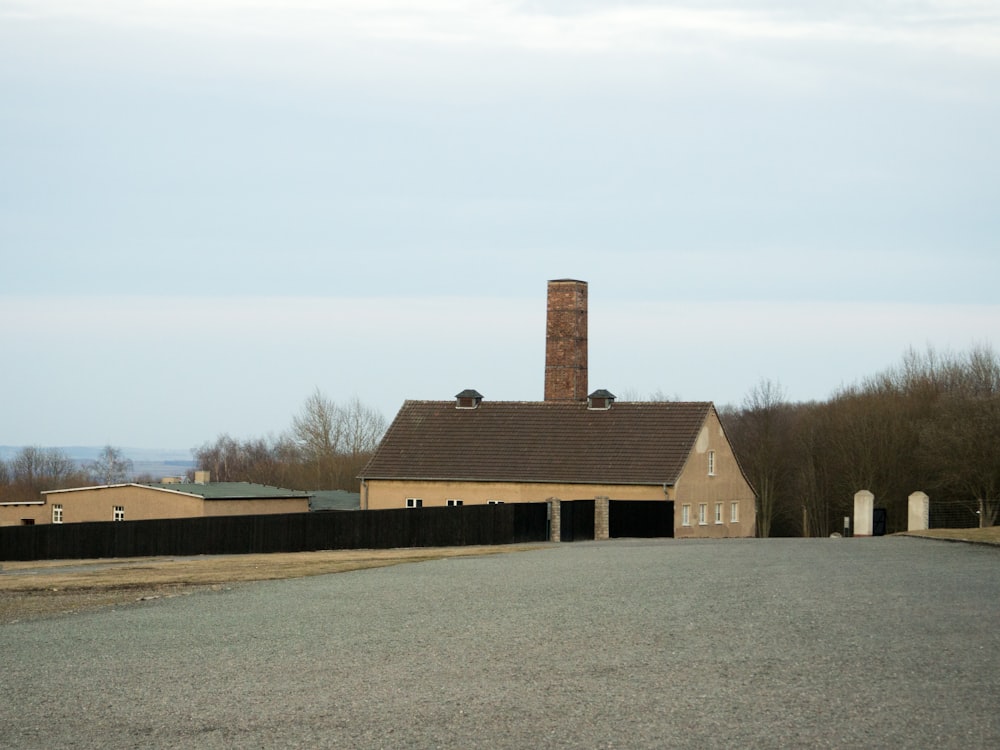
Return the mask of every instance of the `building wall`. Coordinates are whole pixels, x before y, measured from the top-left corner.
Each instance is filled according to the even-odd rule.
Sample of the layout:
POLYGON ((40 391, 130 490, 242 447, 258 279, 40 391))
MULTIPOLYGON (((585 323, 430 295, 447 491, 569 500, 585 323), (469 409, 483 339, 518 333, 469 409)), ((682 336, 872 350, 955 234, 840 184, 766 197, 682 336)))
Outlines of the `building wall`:
POLYGON ((19 525, 23 524, 26 518, 35 523, 49 522, 37 520, 39 515, 49 512, 48 507, 41 501, 26 503, 8 503, 0 504, 0 526, 19 525))
POLYGON ((52 523, 53 505, 62 505, 63 523, 103 521, 113 521, 115 506, 123 508, 125 521, 208 516, 249 515, 302 512, 308 512, 308 498, 241 500, 205 500, 199 497, 134 485, 91 488, 44 494, 42 505, 0 506, 0 525, 21 525, 25 519, 31 519, 37 524, 52 523))
POLYGON ((464 504, 484 504, 492 500, 514 503, 533 502, 544 502, 554 497, 563 500, 590 499, 601 496, 624 500, 661 500, 670 499, 663 491, 662 486, 624 485, 591 485, 581 484, 426 481, 368 480, 362 491, 362 509, 382 509, 406 507, 406 498, 421 498, 423 507, 446 506, 449 499, 462 500, 464 504))
POLYGON ((710 414, 676 486, 664 489, 662 485, 607 485, 538 483, 438 481, 368 480, 362 488, 361 509, 405 508, 407 498, 421 498, 423 507, 447 505, 449 499, 460 500, 465 504, 484 504, 491 500, 510 502, 544 502, 552 498, 567 500, 607 497, 613 500, 675 500, 675 537, 751 537, 755 535, 755 497, 739 466, 714 408, 710 414), (716 523, 715 511, 717 503, 722 503, 721 521, 716 523), (705 505, 705 523, 699 523, 700 505, 705 505), (713 473, 709 474, 709 456, 712 452, 714 461, 713 473), (688 523, 684 524, 684 505, 688 505, 688 523), (733 520, 733 503, 736 503, 736 521, 733 520))
POLYGON ((716 412, 713 408, 675 487, 675 537, 751 537, 756 535, 755 511, 756 507, 754 492, 742 472, 716 412), (722 502, 722 522, 716 523, 716 506, 722 502), (684 505, 689 506, 687 526, 683 523, 684 505), (737 521, 732 520, 732 503, 737 503, 737 521), (700 522, 701 505, 705 505, 705 522, 700 522), (710 473, 710 454, 713 465, 710 473))

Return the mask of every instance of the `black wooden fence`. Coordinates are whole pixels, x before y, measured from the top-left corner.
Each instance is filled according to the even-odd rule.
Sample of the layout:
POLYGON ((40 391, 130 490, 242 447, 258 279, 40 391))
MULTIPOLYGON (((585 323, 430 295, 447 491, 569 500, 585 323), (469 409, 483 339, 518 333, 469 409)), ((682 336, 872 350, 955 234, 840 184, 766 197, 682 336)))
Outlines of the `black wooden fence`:
POLYGON ((674 536, 674 501, 633 501, 611 500, 609 504, 609 537, 614 538, 630 537, 635 538, 657 538, 674 536))
POLYGON ((236 554, 344 549, 369 549, 504 544, 546 541, 548 536, 547 507, 544 503, 506 504, 250 516, 235 516, 135 521, 53 524, 0 527, 0 560, 80 559, 174 555, 236 554))
POLYGON ((591 540, 595 539, 595 500, 582 500, 562 501, 560 505, 560 542, 591 540))

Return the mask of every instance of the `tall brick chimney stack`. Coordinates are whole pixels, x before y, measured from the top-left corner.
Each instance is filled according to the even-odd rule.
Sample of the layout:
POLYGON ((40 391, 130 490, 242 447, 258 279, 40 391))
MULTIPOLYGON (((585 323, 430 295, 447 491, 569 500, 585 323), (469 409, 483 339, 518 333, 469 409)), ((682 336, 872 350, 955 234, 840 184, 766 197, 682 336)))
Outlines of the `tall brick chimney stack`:
POLYGON ((548 281, 548 299, 544 401, 586 401, 588 393, 587 322, 587 282, 569 279, 561 279, 548 281))

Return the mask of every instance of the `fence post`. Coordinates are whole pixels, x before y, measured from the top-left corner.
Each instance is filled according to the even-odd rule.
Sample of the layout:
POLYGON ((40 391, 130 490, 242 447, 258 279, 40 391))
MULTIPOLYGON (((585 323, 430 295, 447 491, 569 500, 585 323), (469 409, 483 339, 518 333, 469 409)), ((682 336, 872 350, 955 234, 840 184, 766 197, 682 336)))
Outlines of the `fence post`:
POLYGON ((606 540, 610 538, 609 527, 609 498, 606 496, 599 496, 595 498, 594 515, 594 536, 595 540, 606 540))
POLYGON ((908 521, 907 530, 912 531, 927 530, 929 527, 929 496, 920 490, 909 495, 908 502, 908 521))

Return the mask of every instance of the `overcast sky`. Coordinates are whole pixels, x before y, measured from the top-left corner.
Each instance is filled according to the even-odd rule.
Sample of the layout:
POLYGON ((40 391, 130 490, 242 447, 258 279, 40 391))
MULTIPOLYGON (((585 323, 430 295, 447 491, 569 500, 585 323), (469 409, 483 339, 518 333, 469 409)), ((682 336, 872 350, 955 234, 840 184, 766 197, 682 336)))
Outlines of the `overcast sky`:
POLYGON ((391 418, 405 399, 449 399, 466 387, 497 401, 542 399, 546 281, 559 277, 590 282, 590 386, 633 398, 655 395, 737 404, 764 377, 781 382, 791 401, 827 399, 836 389, 898 363, 907 348, 959 351, 1000 341, 1000 11, 995 0, 730 2, 398 0, 0 1, 0 444, 191 448, 225 433, 246 438, 281 432, 315 387, 336 401, 356 397, 391 418))

